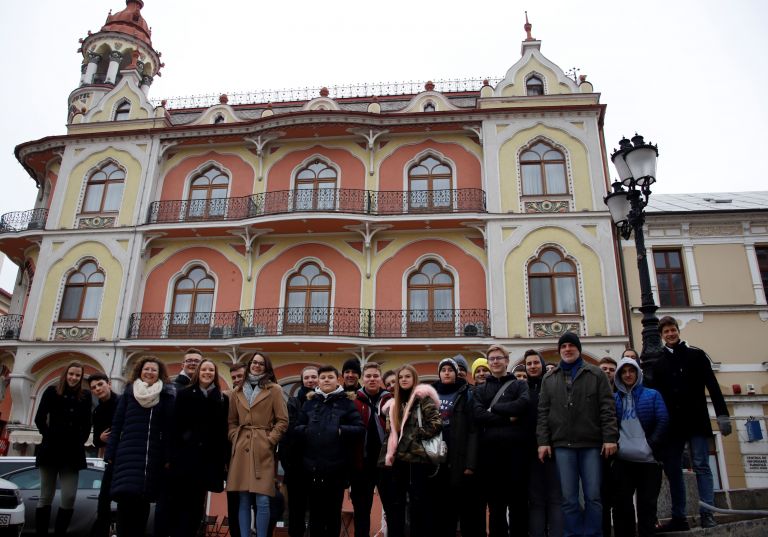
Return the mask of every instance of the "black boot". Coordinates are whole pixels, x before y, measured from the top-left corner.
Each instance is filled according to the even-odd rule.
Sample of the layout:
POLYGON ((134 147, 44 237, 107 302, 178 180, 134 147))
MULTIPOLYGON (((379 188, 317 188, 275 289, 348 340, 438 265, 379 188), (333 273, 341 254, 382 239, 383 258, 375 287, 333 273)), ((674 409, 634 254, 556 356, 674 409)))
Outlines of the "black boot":
POLYGON ((35 528, 37 537, 48 537, 48 529, 50 524, 51 510, 51 506, 36 507, 35 515, 35 528))
POLYGON ((68 527, 72 518, 75 509, 67 509, 59 508, 57 514, 55 522, 55 537, 66 537, 68 527))

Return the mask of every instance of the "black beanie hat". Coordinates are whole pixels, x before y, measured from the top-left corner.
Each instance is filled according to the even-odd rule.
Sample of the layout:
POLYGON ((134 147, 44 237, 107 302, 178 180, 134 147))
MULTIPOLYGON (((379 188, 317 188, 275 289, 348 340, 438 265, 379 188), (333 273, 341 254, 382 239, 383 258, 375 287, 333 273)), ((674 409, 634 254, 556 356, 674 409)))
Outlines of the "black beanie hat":
POLYGON ((564 343, 570 343, 576 346, 580 354, 582 352, 582 348, 580 340, 577 334, 570 332, 566 332, 559 338, 558 345, 558 351, 564 343))
POLYGON ((342 374, 347 371, 351 370, 355 372, 360 376, 362 375, 362 372, 359 360, 355 358, 350 358, 343 363, 342 370, 342 374))

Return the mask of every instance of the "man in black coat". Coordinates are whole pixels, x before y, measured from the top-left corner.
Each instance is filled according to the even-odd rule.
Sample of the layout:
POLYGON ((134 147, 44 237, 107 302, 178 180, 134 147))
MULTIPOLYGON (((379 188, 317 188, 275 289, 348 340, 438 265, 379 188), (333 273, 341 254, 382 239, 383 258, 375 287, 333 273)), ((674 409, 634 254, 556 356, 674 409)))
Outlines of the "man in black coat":
MULTIPOLYGON (((113 418, 117 405, 118 396, 112 391, 110 379, 104 373, 93 373, 88 380, 91 392, 97 398, 98 402, 92 413, 93 433, 93 443, 99 450, 99 454, 103 457, 109 437, 113 418)), ((111 502, 110 491, 112 479, 112 465, 107 465, 102 479, 97 506, 97 519, 94 524, 93 537, 107 537, 109 533, 109 527, 111 520, 111 502)))
POLYGON ((174 378, 173 383, 176 391, 178 391, 189 385, 192 377, 203 358, 203 355, 201 351, 195 348, 191 348, 186 351, 182 361, 182 369, 178 375, 174 378))
POLYGON ((491 375, 474 393, 473 409, 477 427, 480 431, 479 438, 478 476, 485 494, 489 510, 489 537, 509 537, 510 531, 507 516, 507 508, 516 534, 527 535, 527 484, 528 464, 525 422, 529 407, 528 387, 525 381, 517 380, 512 374, 508 374, 509 356, 506 350, 498 345, 492 345, 487 351, 487 358, 491 375), (497 393, 502 394, 496 399, 497 393))
MULTIPOLYGON (((682 456, 686 442, 690 445, 691 461, 696 474, 700 500, 712 506, 714 502, 714 488, 713 477, 709 464, 709 443, 713 433, 704 389, 708 391, 714 408, 721 434, 728 436, 732 430, 728 410, 720 388, 711 366, 711 360, 703 350, 690 346, 680 339, 679 327, 674 317, 666 316, 659 321, 659 330, 665 345, 662 356, 654 363, 651 387, 660 392, 667 407, 670 419, 668 446, 663 460, 664 470, 669 481, 672 504, 672 519, 661 528, 665 531, 680 531, 689 529, 686 519, 686 496, 682 473, 682 456)), ((712 527, 716 525, 712 512, 705 509, 700 509, 701 527, 712 527)))

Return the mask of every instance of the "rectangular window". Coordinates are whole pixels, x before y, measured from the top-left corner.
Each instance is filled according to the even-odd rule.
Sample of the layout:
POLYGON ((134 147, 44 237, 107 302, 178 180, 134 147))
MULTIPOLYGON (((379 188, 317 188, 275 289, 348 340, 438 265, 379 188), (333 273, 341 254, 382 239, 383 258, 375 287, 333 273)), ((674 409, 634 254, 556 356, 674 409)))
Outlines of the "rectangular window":
POLYGON ((680 250, 653 250, 658 287, 660 305, 664 307, 677 307, 689 305, 687 293, 687 288, 680 250))
POLYGON ((768 246, 761 246, 756 248, 756 253, 763 286, 763 289, 767 299, 768 299, 768 246))

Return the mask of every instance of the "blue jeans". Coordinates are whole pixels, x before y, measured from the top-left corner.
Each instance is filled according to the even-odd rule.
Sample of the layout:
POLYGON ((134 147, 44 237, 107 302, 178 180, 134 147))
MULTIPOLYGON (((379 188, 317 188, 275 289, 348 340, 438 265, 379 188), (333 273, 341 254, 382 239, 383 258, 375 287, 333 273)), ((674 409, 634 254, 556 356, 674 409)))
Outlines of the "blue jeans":
POLYGON ((266 495, 240 491, 239 493, 239 500, 238 519, 240 531, 242 536, 250 535, 251 521, 251 505, 256 509, 256 531, 257 537, 266 537, 268 534, 270 518, 270 497, 266 495))
POLYGON ((602 508, 600 492, 602 477, 602 466, 600 454, 600 448, 555 448, 555 459, 560 479, 562 494, 562 508, 564 520, 564 537, 578 536, 593 537, 602 537, 602 508), (584 502, 584 510, 582 511, 579 502, 579 491, 580 481, 582 487, 584 502))
MULTIPOLYGON (((664 470, 669 482, 672 505, 671 513, 673 518, 686 518, 686 492, 682 472, 682 456, 686 441, 682 439, 671 439, 668 445, 668 450, 663 462, 664 470)), ((688 439, 691 457, 691 463, 697 479, 697 484, 700 500, 710 505, 714 505, 714 481, 709 462, 709 440, 707 436, 693 436, 688 439)), ((700 513, 709 512, 704 509, 700 509, 700 513)))

